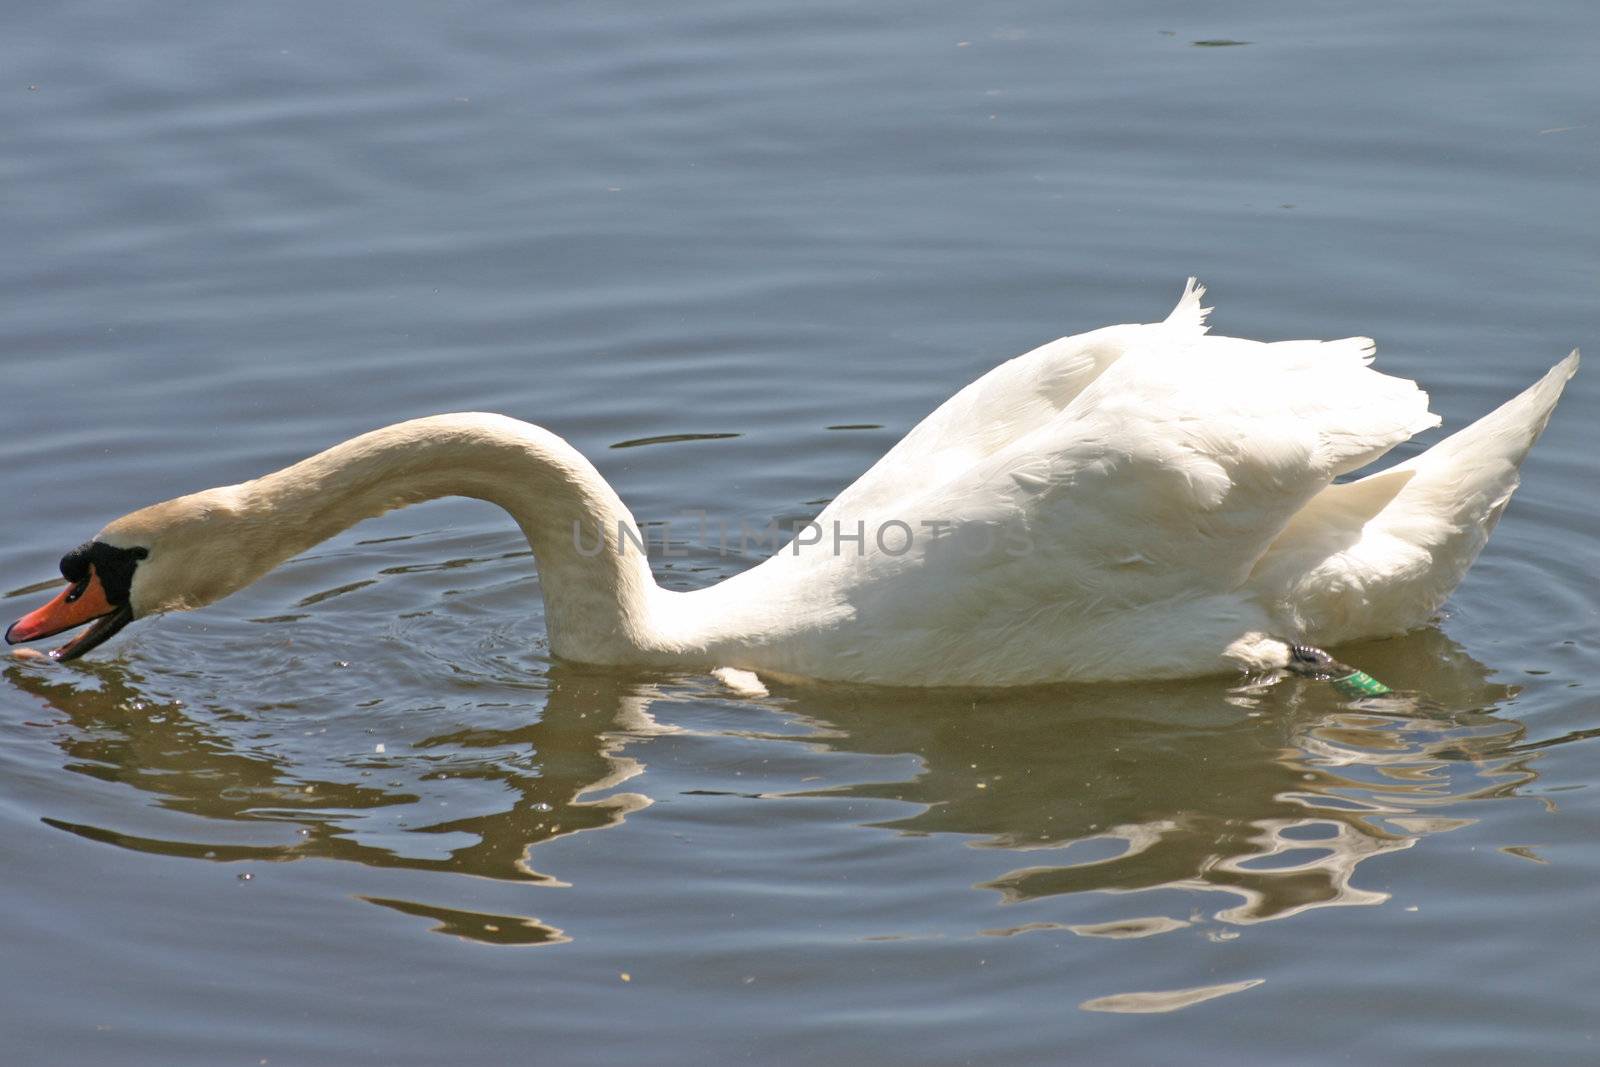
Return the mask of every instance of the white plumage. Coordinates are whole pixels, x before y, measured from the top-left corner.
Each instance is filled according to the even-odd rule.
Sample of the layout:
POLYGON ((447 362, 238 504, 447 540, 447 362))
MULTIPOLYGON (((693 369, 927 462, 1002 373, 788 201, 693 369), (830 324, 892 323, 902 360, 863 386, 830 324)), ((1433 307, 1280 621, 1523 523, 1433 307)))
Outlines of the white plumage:
POLYGON ((1055 341, 997 367, 941 405, 824 510, 804 537, 746 572, 699 592, 661 590, 640 553, 614 531, 635 520, 589 462, 549 431, 494 414, 439 415, 374 431, 264 478, 155 505, 110 524, 98 539, 115 548, 147 550, 130 584, 133 616, 200 606, 245 585, 297 552, 369 515, 434 496, 468 495, 502 504, 522 526, 538 559, 553 652, 576 661, 722 670, 756 692, 760 676, 913 685, 1000 685, 1177 677, 1271 663, 1283 644, 1260 635, 1326 643, 1399 633, 1427 622, 1465 574, 1516 486, 1518 469, 1579 362, 1575 351, 1518 398, 1407 463, 1342 485, 1334 482, 1438 421, 1417 384, 1374 371, 1371 340, 1258 342, 1207 336, 1201 288, 1192 280, 1163 323, 1115 326, 1055 341), (582 550, 604 531, 605 551, 582 550))
MULTIPOLYGON (((1417 384, 1374 371, 1371 339, 1265 343, 1206 335, 1203 289, 1192 280, 1175 310, 1160 324, 1115 326, 1053 342, 996 368, 939 407, 818 516, 824 542, 795 556, 784 552, 715 589, 682 597, 686 603, 787 605, 786 622, 771 639, 750 642, 754 619, 739 633, 706 640, 721 660, 768 672, 902 684, 1015 684, 1196 675, 1225 669, 1229 646, 1254 632, 1327 643, 1399 633, 1427 622, 1474 560, 1517 481, 1517 470, 1578 363, 1574 352, 1524 395, 1408 464, 1346 485, 1331 484, 1438 421, 1417 384), (944 537, 919 536, 905 555, 889 556, 868 536, 864 556, 827 552, 835 525, 873 530, 898 520, 920 531, 948 522, 944 537)), ((1231 660, 1259 666, 1245 642, 1231 660)))

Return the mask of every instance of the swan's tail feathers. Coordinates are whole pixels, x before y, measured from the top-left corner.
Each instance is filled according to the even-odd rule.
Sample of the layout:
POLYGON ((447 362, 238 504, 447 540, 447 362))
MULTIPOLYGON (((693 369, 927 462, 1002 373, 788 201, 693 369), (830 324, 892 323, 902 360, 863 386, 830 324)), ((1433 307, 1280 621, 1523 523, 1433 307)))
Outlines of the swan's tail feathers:
POLYGON ((1391 533, 1434 547, 1436 564, 1455 571, 1452 588, 1481 550, 1520 480, 1519 468, 1544 429, 1566 385, 1579 364, 1576 349, 1529 388, 1485 416, 1396 468, 1415 475, 1380 517, 1391 533), (1441 552, 1459 557, 1453 561, 1441 557, 1441 552))
POLYGON ((1455 589, 1484 546, 1519 483, 1519 467, 1542 432, 1579 361, 1576 350, 1531 387, 1482 418, 1405 463, 1351 483, 1329 486, 1298 514, 1256 568, 1265 588, 1278 590, 1284 605, 1298 618, 1302 630, 1328 643, 1398 633, 1426 623, 1455 589))
POLYGON ((1478 485, 1493 477, 1493 467, 1507 468, 1512 481, 1506 492, 1515 487, 1515 472, 1543 431, 1567 383, 1576 372, 1581 357, 1575 348, 1568 356, 1553 367, 1537 382, 1487 415, 1442 441, 1405 465, 1423 472, 1451 475, 1458 483, 1478 485))
POLYGON ((1546 426, 1566 384, 1578 367, 1579 355, 1575 350, 1531 387, 1473 423, 1395 469, 1413 476, 1375 520, 1378 531, 1427 554, 1427 572, 1417 577, 1429 615, 1441 605, 1482 550, 1519 483, 1519 468, 1546 426))
POLYGON ((1205 321, 1212 308, 1201 306, 1200 302, 1207 290, 1196 278, 1191 276, 1179 301, 1173 310, 1164 321, 1166 325, 1199 334, 1205 333, 1209 328, 1205 321))

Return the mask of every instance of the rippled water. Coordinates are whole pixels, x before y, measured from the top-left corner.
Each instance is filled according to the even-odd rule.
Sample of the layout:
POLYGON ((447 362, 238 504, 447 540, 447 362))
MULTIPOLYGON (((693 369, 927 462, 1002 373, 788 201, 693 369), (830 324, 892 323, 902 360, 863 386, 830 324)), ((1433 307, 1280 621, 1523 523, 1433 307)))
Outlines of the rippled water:
MULTIPOLYGON (((1311 684, 1241 690, 1233 680, 998 693, 909 693, 818 687, 735 700, 703 677, 618 674, 551 663, 531 557, 509 520, 485 504, 440 501, 360 525, 210 610, 140 624, 79 665, 0 667, 0 1023, 9 1062, 175 1064, 1192 1062, 1586 1062, 1593 1059, 1600 834, 1595 375, 1574 382, 1490 548, 1436 628, 1347 653, 1402 693, 1353 704, 1311 684)), ((1384 367, 1423 381, 1449 427, 1482 413, 1598 332, 1594 10, 1552 2, 1532 18, 1502 5, 1138 5, 1078 13, 1041 3, 343 4, 84 3, 16 10, 0 43, 3 201, 0 578, 8 620, 37 602, 60 554, 121 512, 180 492, 247 478, 370 427, 437 410, 492 409, 551 426, 591 456, 644 521, 810 516, 937 402, 993 363, 1062 333, 1162 316, 1191 272, 1211 284, 1218 332, 1261 337, 1375 335, 1384 367)), ((736 573, 751 561, 690 543, 657 574, 680 589, 736 573)))

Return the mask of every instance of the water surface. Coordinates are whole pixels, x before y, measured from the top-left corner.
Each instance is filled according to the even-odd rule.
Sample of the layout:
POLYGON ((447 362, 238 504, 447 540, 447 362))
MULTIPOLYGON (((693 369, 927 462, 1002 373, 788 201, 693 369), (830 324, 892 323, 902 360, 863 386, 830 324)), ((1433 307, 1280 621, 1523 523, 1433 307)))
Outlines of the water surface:
MULTIPOLYGON (((483 503, 440 501, 360 525, 212 609, 139 624, 76 667, 0 667, 0 1031, 15 1063, 240 1064, 1175 1062, 1550 1062, 1592 1060, 1600 816, 1594 372, 1576 378, 1490 548, 1434 628, 1347 652, 1401 694, 1353 704, 1312 685, 1242 690, 1235 679, 995 693, 906 693, 819 686, 736 700, 702 677, 584 670, 549 658, 533 563, 509 519, 483 503)), ((8 619, 36 604, 60 554, 134 506, 258 474, 373 426, 443 410, 495 410, 550 426, 591 456, 642 520, 790 521, 812 515, 939 401, 992 364, 1060 334, 1163 316, 1190 273, 1209 283, 1219 333, 1266 337, 1373 335, 1385 369, 1423 381, 1448 429, 1482 413, 1598 331, 1594 14, 1588 5, 1335 4, 1309 10, 1154 3, 1070 12, 1044 3, 383 4, 230 6, 89 1, 18 10, 3 41, 0 314, 0 586, 8 619)), ((754 561, 689 543, 656 573, 678 589, 716 581, 754 561)))

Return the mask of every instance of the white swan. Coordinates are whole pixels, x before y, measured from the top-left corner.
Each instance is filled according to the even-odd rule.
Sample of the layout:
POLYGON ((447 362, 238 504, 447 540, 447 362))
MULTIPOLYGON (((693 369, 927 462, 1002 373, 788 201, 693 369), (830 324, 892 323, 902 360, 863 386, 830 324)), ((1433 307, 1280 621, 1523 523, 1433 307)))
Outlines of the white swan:
POLYGON ((827 507, 793 544, 747 571, 702 591, 660 589, 630 532, 635 521, 615 492, 577 450, 544 429, 494 414, 448 414, 401 423, 353 439, 274 474, 154 505, 117 520, 61 562, 69 589, 7 630, 8 642, 31 641, 97 619, 56 655, 79 656, 137 617, 207 605, 356 522, 403 505, 452 494, 490 500, 512 513, 535 552, 554 655, 588 663, 706 669, 749 682, 747 675, 908 685, 1000 685, 1194 676, 1245 666, 1283 665, 1284 637, 1329 643, 1399 633, 1427 622, 1477 556, 1517 483, 1517 470, 1579 362, 1575 351, 1519 397, 1405 464, 1340 485, 1333 481, 1437 422, 1416 384, 1371 370, 1371 340, 1259 342, 1208 336, 1194 279, 1164 323, 1114 326, 1053 342, 999 366, 945 402, 827 507))

